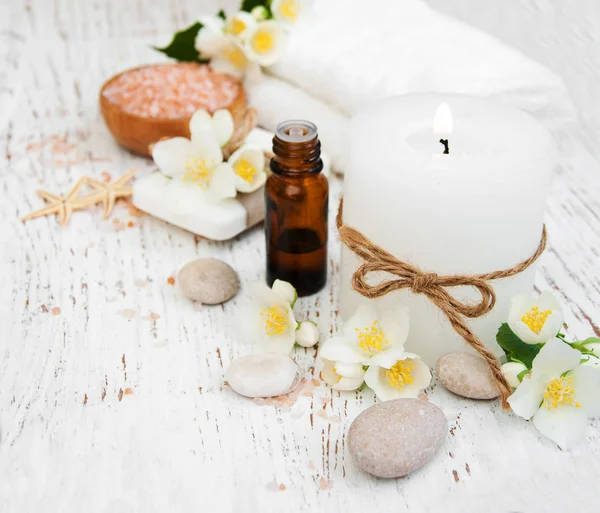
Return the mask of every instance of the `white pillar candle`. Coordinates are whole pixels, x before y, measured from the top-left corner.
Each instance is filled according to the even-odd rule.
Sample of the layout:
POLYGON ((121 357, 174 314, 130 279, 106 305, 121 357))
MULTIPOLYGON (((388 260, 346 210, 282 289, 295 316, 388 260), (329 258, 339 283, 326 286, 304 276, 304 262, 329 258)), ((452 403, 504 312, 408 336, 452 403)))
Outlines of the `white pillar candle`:
MULTIPOLYGON (((456 95, 433 95, 410 95, 388 99, 369 106, 355 116, 351 126, 350 164, 344 181, 344 222, 401 260, 409 262, 424 271, 440 274, 476 274, 511 268, 533 254, 541 238, 547 192, 554 161, 554 146, 550 134, 528 114, 479 98, 456 95), (449 154, 445 154, 440 139, 448 139, 449 154)), ((402 303, 409 307, 411 325, 406 350, 421 355, 429 366, 434 365, 438 357, 448 352, 466 350, 467 344, 454 331, 444 315, 426 296, 402 289, 375 300, 366 299, 351 288, 351 278, 360 261, 343 245, 340 291, 340 312, 343 320, 347 319, 361 302, 376 301, 380 309, 391 309, 402 303)), ((492 351, 499 355, 501 351, 495 342, 495 335, 501 323, 506 322, 510 297, 516 294, 531 292, 535 272, 533 266, 517 276, 491 282, 497 294, 497 305, 489 314, 469 322, 475 332, 492 351)), ((449 290, 458 300, 480 301, 479 293, 469 288, 462 287, 449 290)), ((390 275, 377 273, 369 276, 369 283, 395 278, 390 275)))

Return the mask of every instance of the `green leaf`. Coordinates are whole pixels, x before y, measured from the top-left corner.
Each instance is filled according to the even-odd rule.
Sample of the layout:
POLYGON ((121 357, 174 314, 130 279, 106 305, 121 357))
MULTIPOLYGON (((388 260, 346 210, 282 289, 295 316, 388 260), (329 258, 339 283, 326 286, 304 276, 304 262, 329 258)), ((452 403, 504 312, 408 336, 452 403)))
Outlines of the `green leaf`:
POLYGON ((542 344, 537 345, 527 344, 522 341, 511 330, 507 323, 503 323, 499 329, 496 338, 497 342, 506 354, 509 360, 517 360, 521 362, 529 369, 531 369, 533 360, 543 346, 542 344))
POLYGON ((175 34, 170 44, 163 48, 153 47, 157 50, 163 53, 169 57, 179 61, 190 62, 207 62, 209 60, 201 59, 198 52, 195 47, 195 43, 196 37, 203 25, 198 21, 189 27, 175 34))
POLYGON ((264 7, 270 12, 270 8, 271 0, 242 0, 241 11, 251 12, 255 7, 260 6, 264 7))
POLYGON ((222 19, 224 22, 226 19, 226 14, 224 10, 222 9, 218 11, 217 16, 218 17, 222 19))

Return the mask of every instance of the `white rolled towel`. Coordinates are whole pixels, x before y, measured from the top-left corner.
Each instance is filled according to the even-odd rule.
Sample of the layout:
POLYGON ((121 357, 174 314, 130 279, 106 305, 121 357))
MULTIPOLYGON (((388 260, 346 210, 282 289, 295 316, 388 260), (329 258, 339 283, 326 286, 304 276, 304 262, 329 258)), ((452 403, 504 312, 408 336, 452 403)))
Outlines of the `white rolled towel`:
POLYGON ((554 131, 560 131, 577 120, 568 92, 561 79, 544 67, 489 35, 435 11, 420 0, 316 0, 312 10, 291 28, 284 53, 279 61, 262 80, 247 84, 251 104, 259 109, 259 124, 272 131, 279 121, 296 117, 309 119, 318 125, 323 145, 333 159, 333 167, 338 171, 343 171, 345 164, 348 119, 361 105, 389 96, 418 92, 449 92, 491 97, 532 113, 554 131))

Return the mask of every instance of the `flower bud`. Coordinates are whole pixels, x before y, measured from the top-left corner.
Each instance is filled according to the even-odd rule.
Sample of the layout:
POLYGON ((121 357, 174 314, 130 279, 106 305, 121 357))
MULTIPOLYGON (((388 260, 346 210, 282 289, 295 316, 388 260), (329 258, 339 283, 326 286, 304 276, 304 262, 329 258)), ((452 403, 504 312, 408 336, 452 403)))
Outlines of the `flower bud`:
POLYGON ((592 342, 588 343, 584 343, 584 347, 588 350, 592 352, 593 355, 600 358, 600 342, 592 342))
POLYGON ((518 377, 522 372, 527 370, 527 367, 523 364, 519 362, 508 362, 502 365, 502 369, 503 373, 507 380, 509 384, 512 388, 517 388, 521 382, 518 377))
POLYGON ((295 333, 295 340, 297 344, 303 347, 312 347, 319 342, 320 334, 317 325, 311 321, 304 321, 299 323, 295 333))
POLYGON ((264 6, 263 5, 259 5, 255 7, 251 10, 251 12, 252 16, 258 21, 262 21, 267 19, 269 17, 269 13, 268 9, 264 6))
POLYGON ((584 365, 596 367, 600 368, 600 359, 597 357, 593 355, 583 355, 581 359, 586 361, 582 361, 581 365, 584 365))
POLYGON ((282 298, 288 302, 292 308, 298 296, 296 289, 289 283, 285 281, 277 279, 273 282, 272 290, 282 298))

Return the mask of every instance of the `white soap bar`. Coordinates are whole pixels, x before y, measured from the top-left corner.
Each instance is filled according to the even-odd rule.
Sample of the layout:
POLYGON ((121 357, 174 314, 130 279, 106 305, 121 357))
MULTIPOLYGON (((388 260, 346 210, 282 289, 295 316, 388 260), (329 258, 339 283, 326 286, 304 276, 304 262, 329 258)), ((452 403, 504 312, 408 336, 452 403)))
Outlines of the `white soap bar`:
MULTIPOLYGON (((231 239, 264 218, 264 199, 259 205, 255 201, 249 202, 253 211, 249 212, 239 199, 251 195, 239 195, 234 199, 228 199, 215 204, 207 203, 198 187, 194 184, 168 178, 158 171, 148 176, 139 178, 134 182, 132 201, 135 207, 151 215, 198 235, 214 240, 221 241, 231 239), (263 210, 257 219, 256 208, 263 210)), ((246 142, 260 147, 266 151, 271 151, 273 134, 264 130, 256 128, 247 137, 246 142)), ((324 174, 328 175, 330 159, 323 154, 324 174)), ((263 188, 251 194, 263 196, 263 188)))

